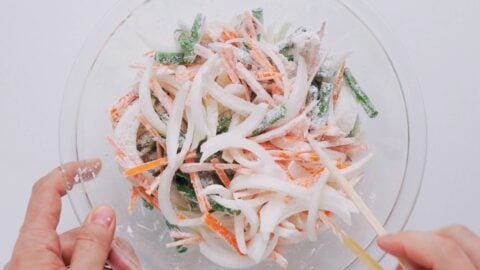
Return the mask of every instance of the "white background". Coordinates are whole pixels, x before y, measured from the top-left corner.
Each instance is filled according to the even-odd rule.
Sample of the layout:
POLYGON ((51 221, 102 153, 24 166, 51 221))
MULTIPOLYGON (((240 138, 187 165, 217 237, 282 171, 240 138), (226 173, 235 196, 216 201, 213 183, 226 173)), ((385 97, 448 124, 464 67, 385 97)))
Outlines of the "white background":
MULTIPOLYGON (((480 31, 480 0, 439 1, 435 0, 405 0, 401 1, 367 0, 403 43, 421 85, 425 103, 428 126, 428 154, 424 180, 419 199, 407 227, 416 230, 428 230, 454 223, 463 223, 480 234, 480 216, 478 212, 480 185, 480 161, 479 157, 480 115, 480 31)), ((0 0, 0 221, 0 266, 8 260, 23 218, 32 184, 39 177, 58 165, 58 118, 63 88, 70 69, 87 36, 102 17, 114 4, 115 0, 90 1, 82 0, 45 0, 41 1, 21 0, 0 0)), ((77 225, 68 202, 64 201, 64 209, 58 231, 64 231, 77 225)))

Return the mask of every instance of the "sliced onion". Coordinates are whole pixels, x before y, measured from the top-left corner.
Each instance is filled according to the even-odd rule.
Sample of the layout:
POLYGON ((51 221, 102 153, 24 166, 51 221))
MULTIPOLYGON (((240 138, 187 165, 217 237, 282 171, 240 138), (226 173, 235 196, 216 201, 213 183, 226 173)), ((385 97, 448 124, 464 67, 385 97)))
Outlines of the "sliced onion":
POLYGON ((299 186, 287 181, 284 181, 274 177, 267 175, 253 174, 249 176, 243 175, 239 175, 234 178, 231 183, 229 189, 233 192, 238 191, 244 189, 258 189, 279 192, 295 197, 298 197, 306 199, 309 197, 310 192, 306 188, 299 186))
POLYGON ((173 103, 172 110, 168 123, 167 128, 166 143, 167 149, 168 165, 172 167, 175 166, 177 154, 178 144, 181 126, 183 118, 183 114, 186 100, 190 86, 187 82, 177 94, 173 103))
POLYGON ((265 235, 261 233, 259 233, 255 235, 253 239, 249 242, 248 247, 247 255, 258 264, 262 259, 268 244, 268 234, 266 238, 265 235))
POLYGON ((215 184, 207 186, 201 191, 201 195, 208 195, 217 194, 224 198, 230 199, 233 198, 232 193, 228 189, 221 185, 215 184))
POLYGON ((186 133, 180 153, 178 153, 177 158, 177 163, 175 167, 177 168, 179 165, 184 163, 184 160, 191 146, 194 134, 194 125, 191 121, 192 117, 191 118, 191 113, 187 107, 186 111, 187 121, 187 133, 186 133))
POLYGON ((222 267, 234 269, 239 269, 246 268, 254 266, 256 262, 246 256, 240 256, 230 251, 216 247, 212 247, 212 246, 205 243, 200 243, 199 245, 200 249, 200 253, 212 262, 222 267))
POLYGON ((244 94, 244 86, 240 84, 233 84, 233 83, 224 87, 224 91, 230 94, 238 97, 242 97, 244 94))
POLYGON ((250 134, 256 129, 257 129, 260 124, 264 118, 268 110, 268 105, 264 103, 262 103, 257 105, 256 104, 255 108, 250 114, 242 123, 235 127, 230 131, 229 129, 229 132, 231 132, 238 136, 244 137, 250 134))
POLYGON ((266 234, 272 233, 277 225, 280 223, 280 217, 282 216, 283 210, 286 206, 282 199, 275 198, 270 200, 261 208, 260 213, 260 232, 266 234))
POLYGON ((238 248, 242 254, 246 254, 247 253, 247 249, 245 239, 244 226, 245 228, 245 218, 243 214, 235 216, 234 217, 234 229, 238 248))
POLYGON ((270 240, 265 250, 264 254, 262 258, 262 261, 269 257, 271 255, 278 243, 279 237, 278 235, 273 235, 270 240))
POLYGON ((261 142, 265 142, 286 135, 289 131, 302 122, 307 120, 307 118, 305 114, 300 114, 300 115, 296 117, 290 121, 283 124, 283 125, 254 137, 249 138, 253 141, 260 143, 261 142))
POLYGON ((345 87, 342 87, 335 105, 334 112, 335 122, 337 127, 345 134, 349 134, 354 127, 355 123, 357 119, 358 112, 358 108, 357 103, 350 90, 345 87))
POLYGON ((263 166, 263 164, 261 160, 256 160, 254 161, 250 160, 247 158, 245 153, 239 149, 230 149, 229 151, 233 159, 240 164, 245 167, 251 168, 253 169, 257 169, 257 170, 263 166))
POLYGON ((307 235, 310 241, 316 241, 317 237, 316 228, 315 230, 317 217, 319 201, 320 201, 321 192, 327 181, 330 175, 328 171, 321 174, 319 178, 315 184, 308 211, 307 223, 306 232, 307 230, 307 235))
POLYGON ((219 85, 216 82, 210 81, 208 85, 208 91, 211 96, 218 102, 224 106, 232 110, 233 111, 245 116, 253 112, 255 108, 255 105, 241 98, 231 94, 227 92, 219 85))
POLYGON ((208 134, 208 128, 206 122, 206 118, 205 111, 203 105, 203 99, 205 88, 205 83, 211 79, 213 79, 212 75, 213 71, 215 65, 218 65, 219 59, 218 55, 209 58, 202 66, 197 73, 193 81, 191 89, 190 102, 192 112, 193 120, 195 124, 195 132, 197 133, 197 137, 201 140, 208 134))
POLYGON ((210 138, 216 135, 217 131, 218 119, 219 115, 218 108, 218 103, 215 101, 209 98, 207 98, 205 102, 206 104, 207 128, 208 126, 208 137, 210 138))
POLYGON ((149 188, 148 193, 151 194, 156 188, 159 184, 158 197, 159 207, 163 215, 168 222, 175 225, 178 224, 179 219, 178 218, 171 202, 170 195, 171 186, 173 178, 175 171, 171 166, 167 166, 157 178, 155 183, 149 188))
MULTIPOLYGON (((213 154, 221 150, 231 148, 236 148, 245 149, 251 152, 257 156, 264 164, 265 168, 262 168, 262 172, 274 175, 283 175, 283 173, 270 155, 265 151, 263 147, 256 143, 250 140, 231 134, 221 134, 210 139, 201 146, 202 156, 200 162, 204 162, 204 160, 213 154)), ((241 164, 247 166, 250 164, 241 164)), ((260 168, 255 168, 259 170, 260 168)))
POLYGON ((295 117, 300 111, 305 102, 308 92, 309 87, 308 86, 308 75, 307 66, 305 60, 302 56, 299 56, 298 59, 296 79, 293 85, 292 91, 289 97, 287 104, 287 113, 284 119, 281 120, 282 123, 286 122, 295 117))
POLYGON ((307 171, 295 161, 291 161, 288 166, 288 170, 291 176, 295 179, 304 178, 308 178, 312 177, 312 174, 307 171))
POLYGON ((151 125, 156 129, 157 129, 160 134, 166 135, 166 126, 154 109, 151 97, 151 91, 149 85, 151 77, 152 71, 153 59, 150 59, 147 64, 147 67, 141 80, 139 86, 139 100, 140 106, 142 113, 151 125))

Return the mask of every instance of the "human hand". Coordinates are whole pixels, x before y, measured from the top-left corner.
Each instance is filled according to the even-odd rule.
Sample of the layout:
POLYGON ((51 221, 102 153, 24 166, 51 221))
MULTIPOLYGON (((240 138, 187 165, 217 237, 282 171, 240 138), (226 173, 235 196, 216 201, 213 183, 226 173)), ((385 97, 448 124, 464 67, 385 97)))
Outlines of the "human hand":
POLYGON ((10 261, 4 270, 43 269, 103 269, 106 261, 116 270, 140 269, 139 261, 130 245, 124 239, 114 237, 116 223, 115 214, 112 208, 108 206, 99 206, 91 211, 84 222, 80 227, 59 235, 56 231, 60 216, 61 208, 61 197, 66 194, 67 187, 71 187, 78 173, 82 179, 92 179, 100 169, 101 165, 100 160, 90 160, 88 161, 74 162, 61 166, 36 182, 33 188, 24 222, 22 226, 10 261))
MULTIPOLYGON (((380 237, 377 242, 380 248, 398 258, 402 258, 408 260, 417 269, 432 269, 436 270, 451 269, 456 269, 469 270, 480 269, 480 238, 467 228, 461 225, 455 225, 432 232, 418 232, 408 231, 380 237)), ((399 265, 396 269, 402 269, 399 265)))

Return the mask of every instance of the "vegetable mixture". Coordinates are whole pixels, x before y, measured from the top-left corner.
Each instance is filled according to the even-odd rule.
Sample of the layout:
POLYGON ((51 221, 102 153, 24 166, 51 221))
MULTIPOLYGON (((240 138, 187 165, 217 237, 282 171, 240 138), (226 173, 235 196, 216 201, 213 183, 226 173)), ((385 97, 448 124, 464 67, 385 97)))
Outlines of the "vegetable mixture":
POLYGON ((263 24, 263 10, 257 9, 239 14, 232 23, 208 22, 202 13, 196 16, 191 27, 182 26, 173 34, 179 45, 179 52, 152 51, 145 53, 146 63, 134 66, 139 72, 139 82, 111 107, 111 116, 114 132, 108 140, 116 152, 116 158, 132 188, 129 210, 133 211, 139 199, 147 209, 161 212, 166 219, 172 242, 166 245, 184 254, 191 245, 198 245, 201 253, 214 263, 229 268, 246 268, 267 260, 287 268, 288 261, 282 254, 287 246, 309 240, 314 242, 323 228, 329 228, 338 235, 340 240, 372 269, 380 267, 335 222, 338 218, 349 225, 352 213, 362 212, 380 234, 383 229, 352 187, 363 178, 365 167, 372 157, 361 138, 359 116, 362 108, 368 117, 374 118, 378 113, 347 65, 346 57, 332 58, 322 43, 325 32, 325 24, 314 30, 299 28, 288 34, 288 26, 282 27, 278 32, 267 31, 263 24))

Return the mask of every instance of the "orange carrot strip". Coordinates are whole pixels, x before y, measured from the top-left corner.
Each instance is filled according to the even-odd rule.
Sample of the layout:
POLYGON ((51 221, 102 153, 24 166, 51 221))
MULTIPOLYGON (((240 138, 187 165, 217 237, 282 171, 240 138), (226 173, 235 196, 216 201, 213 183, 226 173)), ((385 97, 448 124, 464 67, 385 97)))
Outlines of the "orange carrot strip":
POLYGON ((279 77, 281 75, 277 72, 271 71, 265 71, 263 72, 255 72, 254 74, 257 80, 260 81, 266 81, 274 79, 279 77))
POLYGON ((200 195, 203 188, 199 177, 197 173, 190 173, 190 178, 195 192, 200 210, 203 213, 208 213, 211 209, 211 208, 210 204, 205 195, 200 195))
POLYGON ((157 197, 158 196, 158 192, 156 191, 151 195, 147 194, 144 188, 140 187, 133 187, 137 189, 137 191, 141 197, 156 209, 159 209, 157 197))
POLYGON ((154 79, 151 82, 152 91, 155 96, 159 101, 163 108, 169 113, 171 112, 173 104, 173 100, 162 88, 158 80, 154 79))
POLYGON ((213 231, 215 232, 225 240, 227 244, 229 244, 239 255, 244 256, 240 251, 238 247, 237 242, 235 235, 231 232, 216 218, 212 215, 206 212, 203 216, 203 220, 206 225, 213 231))
POLYGON ((139 195, 136 187, 132 187, 131 194, 130 198, 129 205, 128 209, 129 213, 132 213, 135 207, 136 199, 137 201, 138 195, 139 195))
POLYGON ((223 30, 220 36, 219 41, 225 42, 232 39, 236 39, 240 37, 239 36, 233 28, 226 26, 225 27, 224 25, 223 30))
POLYGON ((107 140, 112 146, 115 150, 117 155, 122 158, 126 157, 126 153, 117 143, 111 136, 107 136, 107 140))
POLYGON ((219 177, 224 186, 227 188, 230 186, 230 180, 229 178, 223 169, 220 168, 216 165, 220 162, 219 161, 218 159, 213 159, 211 162, 212 165, 215 171, 219 177))
POLYGON ((236 73, 236 69, 235 64, 237 61, 237 59, 231 47, 225 47, 220 49, 219 53, 226 69, 227 73, 229 77, 232 82, 238 84, 240 81, 236 73))
POLYGON ((116 123, 121 117, 129 105, 138 98, 138 93, 134 90, 132 90, 120 98, 119 99, 111 108, 110 111, 111 119, 112 123, 116 123))
POLYGON ((334 82, 333 99, 334 103, 336 103, 343 79, 343 76, 345 68, 345 62, 343 62, 340 67, 338 73, 335 83, 334 82))
POLYGON ((159 159, 144 163, 134 167, 128 169, 122 174, 126 177, 130 177, 138 174, 151 169, 162 166, 167 164, 168 162, 167 158, 164 157, 159 159))

